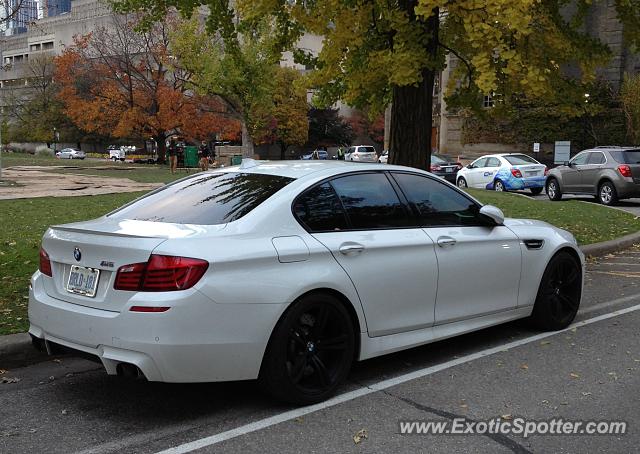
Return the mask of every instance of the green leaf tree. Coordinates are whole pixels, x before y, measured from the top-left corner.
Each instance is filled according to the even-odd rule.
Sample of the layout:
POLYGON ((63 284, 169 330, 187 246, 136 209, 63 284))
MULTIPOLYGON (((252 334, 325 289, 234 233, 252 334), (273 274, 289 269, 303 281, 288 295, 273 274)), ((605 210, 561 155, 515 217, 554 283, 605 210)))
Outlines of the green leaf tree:
POLYGON ((309 123, 307 115, 308 108, 306 89, 301 84, 301 75, 296 69, 283 67, 276 70, 276 83, 273 93, 273 113, 274 127, 273 132, 275 140, 280 145, 280 159, 285 159, 288 146, 303 145, 307 142, 309 130, 309 123))
POLYGON ((626 75, 620 92, 620 97, 626 119, 627 131, 627 136, 633 145, 640 145, 640 73, 633 76, 626 75))
MULTIPOLYGON (((607 61, 610 52, 607 46, 589 35, 584 22, 593 0, 576 0, 570 4, 565 0, 374 0, 364 2, 325 0, 304 1, 270 0, 115 0, 120 8, 145 11, 156 20, 172 6, 189 16, 202 5, 208 6, 207 27, 211 35, 221 37, 227 44, 225 52, 233 52, 233 39, 237 39, 238 31, 268 21, 277 33, 269 35, 269 40, 279 51, 293 49, 304 33, 323 36, 323 47, 317 56, 301 50, 294 51, 297 61, 316 68, 309 74, 309 83, 316 91, 316 102, 327 107, 340 99, 353 106, 380 112, 391 102, 390 162, 424 168, 429 164, 433 107, 433 87, 436 73, 445 67, 446 53, 458 60, 450 91, 486 94, 497 92, 508 98, 514 95, 537 99, 552 94, 557 82, 566 76, 565 69, 570 63, 577 78, 585 80, 594 78, 595 68, 607 61)), ((640 11, 637 0, 619 0, 614 3, 627 32, 627 42, 640 48, 640 11)))

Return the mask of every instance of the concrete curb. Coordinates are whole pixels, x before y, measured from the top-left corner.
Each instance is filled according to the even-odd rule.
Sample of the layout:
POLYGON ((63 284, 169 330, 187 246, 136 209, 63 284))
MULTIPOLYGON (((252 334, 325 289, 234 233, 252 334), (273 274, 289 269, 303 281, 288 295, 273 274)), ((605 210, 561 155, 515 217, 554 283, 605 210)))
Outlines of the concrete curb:
POLYGON ((635 244, 640 243, 640 232, 636 232, 628 235, 611 240, 603 242, 582 246, 579 247, 585 255, 595 257, 601 256, 626 248, 635 244))
MULTIPOLYGON (((0 336, 0 369, 6 369, 23 367, 40 362, 45 361, 50 358, 47 354, 36 350, 32 345, 30 336, 26 332, 17 334, 0 336)), ((612 240, 579 247, 586 256, 598 257, 626 248, 634 244, 640 243, 640 231, 612 240)))

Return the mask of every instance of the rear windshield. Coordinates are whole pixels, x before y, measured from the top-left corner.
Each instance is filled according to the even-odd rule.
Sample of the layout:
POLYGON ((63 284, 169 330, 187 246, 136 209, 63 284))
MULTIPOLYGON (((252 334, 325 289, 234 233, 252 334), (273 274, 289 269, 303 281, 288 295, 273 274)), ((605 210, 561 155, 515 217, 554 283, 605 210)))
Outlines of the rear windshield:
POLYGON ((625 164, 640 164, 640 149, 636 150, 612 151, 610 152, 612 156, 618 163, 625 164))
POLYGON ((432 154, 430 160, 431 164, 447 164, 447 161, 436 155, 432 154))
POLYGON ((369 153, 375 153, 375 148, 368 146, 364 146, 366 147, 360 147, 360 152, 369 153))
POLYGON ((224 224, 241 218, 293 180, 286 177, 260 174, 238 173, 214 173, 212 174, 201 174, 172 184, 110 214, 109 217, 117 219, 129 219, 173 223, 208 225, 224 224))
POLYGON ((503 158, 507 160, 511 165, 537 164, 540 164, 536 160, 526 155, 523 155, 519 154, 517 155, 513 155, 503 156, 503 158))

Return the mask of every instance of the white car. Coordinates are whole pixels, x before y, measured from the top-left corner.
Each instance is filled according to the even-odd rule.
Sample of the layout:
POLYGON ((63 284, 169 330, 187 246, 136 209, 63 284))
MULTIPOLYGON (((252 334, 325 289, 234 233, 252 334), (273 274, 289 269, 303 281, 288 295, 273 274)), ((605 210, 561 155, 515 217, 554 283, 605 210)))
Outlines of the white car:
POLYGON ((85 159, 86 155, 84 151, 78 150, 71 148, 65 148, 57 152, 56 151, 56 156, 61 159, 85 159))
POLYGON ((544 188, 546 176, 548 170, 546 166, 527 155, 519 153, 511 153, 507 154, 498 154, 482 156, 457 172, 457 186, 464 188, 468 187, 500 191, 521 190, 528 189, 535 195, 540 194, 544 188))
POLYGON ((337 161, 293 161, 257 162, 247 158, 241 166, 195 174, 161 188, 99 219, 50 227, 43 237, 39 270, 32 276, 29 295, 29 331, 35 343, 55 352, 59 345, 99 358, 109 374, 140 375, 153 382, 197 382, 257 379, 276 397, 299 405, 322 401, 334 393, 347 376, 354 360, 363 360, 528 316, 542 329, 555 330, 568 326, 576 315, 582 296, 584 258, 570 233, 540 221, 505 219, 498 208, 483 205, 453 185, 424 171, 393 165, 381 167, 337 161))
POLYGON ((378 159, 379 164, 380 163, 387 164, 388 162, 388 158, 389 152, 388 150, 384 150, 378 159))
POLYGON ((361 145, 359 146, 351 146, 345 154, 345 161, 371 162, 377 162, 378 158, 377 154, 373 146, 367 146, 361 145))
POLYGON ((109 146, 108 150, 109 152, 109 159, 115 162, 116 161, 122 161, 124 162, 126 158, 126 147, 109 146))

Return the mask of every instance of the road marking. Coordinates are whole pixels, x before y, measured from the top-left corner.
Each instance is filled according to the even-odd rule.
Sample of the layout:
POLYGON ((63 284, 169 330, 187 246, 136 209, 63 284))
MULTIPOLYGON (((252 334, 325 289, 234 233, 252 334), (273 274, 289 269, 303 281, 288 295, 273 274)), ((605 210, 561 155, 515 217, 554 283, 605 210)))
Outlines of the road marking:
POLYGON ((640 277, 640 272, 634 272, 632 271, 626 272, 606 271, 592 270, 589 272, 594 273, 596 273, 610 275, 623 277, 632 278, 636 278, 640 277))
POLYGON ((598 266, 604 265, 609 266, 618 266, 616 265, 625 266, 640 266, 640 264, 639 262, 633 263, 620 263, 612 262, 608 262, 606 263, 598 263, 593 265, 598 266))
POLYGON ((623 297, 589 306, 584 309, 579 311, 578 315, 583 316, 590 313, 595 312, 602 309, 634 301, 640 299, 640 293, 637 293, 623 297))
POLYGON ((418 379, 463 364, 498 353, 554 336, 570 330, 615 317, 640 310, 640 304, 634 306, 598 316, 575 323, 563 330, 543 333, 484 350, 443 363, 418 370, 389 379, 339 395, 331 399, 321 403, 301 408, 294 409, 216 434, 161 451, 155 454, 184 454, 213 445, 244 435, 254 432, 321 410, 328 408, 413 380, 418 379))

